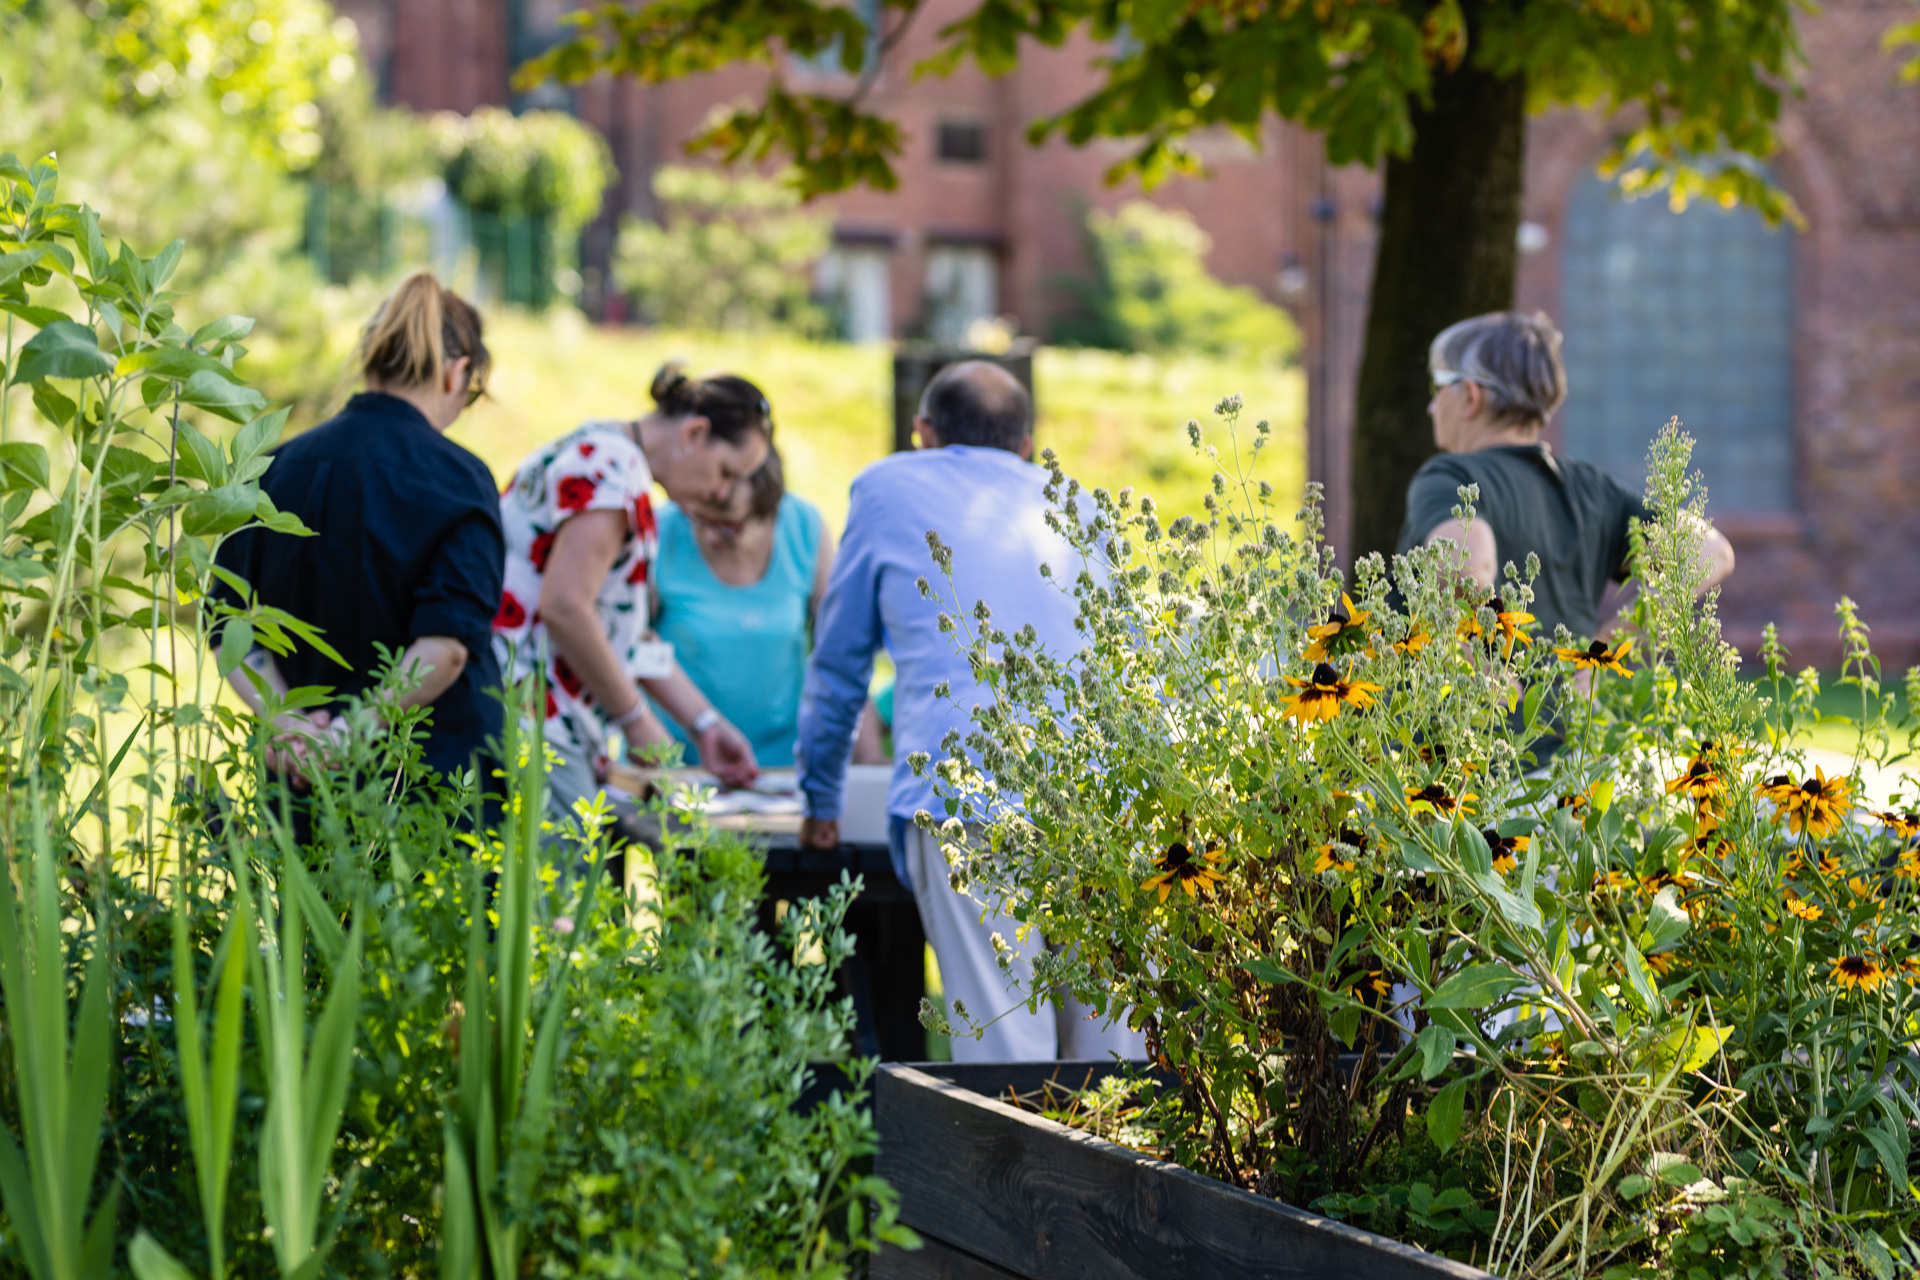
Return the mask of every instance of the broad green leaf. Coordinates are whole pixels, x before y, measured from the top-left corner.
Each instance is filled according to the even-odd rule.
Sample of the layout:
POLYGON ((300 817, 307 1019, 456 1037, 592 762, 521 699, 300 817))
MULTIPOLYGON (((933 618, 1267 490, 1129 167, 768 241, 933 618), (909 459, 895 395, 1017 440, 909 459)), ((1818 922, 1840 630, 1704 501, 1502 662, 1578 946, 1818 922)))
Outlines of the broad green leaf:
POLYGON ((1294 975, 1283 967, 1265 959, 1256 959, 1244 962, 1240 967, 1260 980, 1273 985, 1284 985, 1297 981, 1294 975))
POLYGON ((230 617, 222 629, 218 652, 218 671, 223 678, 229 676, 247 657, 253 650, 253 629, 250 622, 244 617, 230 617))
POLYGON ((75 403, 47 382, 41 382, 33 386, 32 397, 35 408, 46 422, 57 427, 64 427, 71 423, 77 411, 75 403))
POLYGON ((1731 1033, 1727 1028, 1694 1027, 1676 1029, 1661 1040, 1664 1058, 1670 1063, 1675 1056, 1680 1059, 1680 1071, 1684 1073, 1697 1071, 1714 1056, 1731 1033))
POLYGON ((1451 1031, 1436 1024, 1431 1024, 1420 1032, 1416 1039, 1416 1047, 1422 1057, 1421 1076, 1423 1080, 1431 1080, 1446 1070, 1452 1061, 1455 1045, 1455 1038, 1451 1031))
POLYGON ((23 442, 11 442, 0 446, 0 492, 21 489, 47 489, 50 485, 49 457, 44 447, 38 444, 23 442))
POLYGON ((65 312, 46 307, 11 301, 0 300, 0 312, 8 313, 40 329, 69 319, 65 312))
POLYGON ((177 430, 177 471, 182 478, 201 481, 212 486, 224 484, 229 476, 225 457, 220 447, 189 423, 182 421, 177 430))
POLYGON ((115 365, 115 375, 121 377, 143 374, 150 377, 184 380, 197 373, 208 372, 230 382, 240 382, 239 377, 219 361, 208 355, 178 347, 154 347, 123 355, 115 365))
POLYGON ((177 238, 147 262, 146 271, 150 289, 157 290, 163 289, 176 269, 184 253, 185 241, 177 238))
POLYGON ((1662 888, 1650 904, 1645 924, 1638 940, 1640 950, 1645 954, 1655 954, 1673 947, 1687 932, 1691 923, 1689 915, 1678 903, 1676 887, 1669 885, 1662 888))
POLYGON ((141 491, 157 477, 158 463, 143 453, 118 446, 109 446, 102 461, 100 472, 103 481, 109 488, 124 489, 136 493, 141 491))
POLYGON ((1430 1137, 1443 1155, 1458 1141, 1464 1124, 1465 1102, 1470 1081, 1461 1078, 1445 1086, 1429 1105, 1426 1115, 1426 1124, 1430 1137))
POLYGON ((207 347, 244 338, 254 329, 255 321, 250 317, 235 315, 226 315, 203 326, 192 335, 193 345, 207 347))
POLYGON ((63 318, 47 325, 22 348, 14 379, 15 384, 36 382, 49 377, 78 379, 107 375, 113 370, 113 360, 99 349, 97 337, 92 329, 63 318))
POLYGON ((0 255, 0 284, 5 284, 38 262, 41 256, 41 251, 37 249, 25 249, 0 255))
POLYGON ((236 463, 251 459, 278 443, 290 410, 287 405, 258 415, 237 434, 231 446, 231 455, 236 463))
POLYGON ((1653 1180, 1645 1175, 1633 1174, 1622 1178, 1618 1186, 1619 1194, 1629 1199, 1635 1199, 1645 1194, 1653 1185, 1653 1180))
POLYGON ((150 1235, 142 1228, 128 1247, 128 1262, 138 1280, 195 1280, 193 1273, 171 1255, 150 1235))
POLYGON ((253 515, 257 500, 257 492, 249 487, 235 485, 220 485, 207 491, 186 504, 182 512, 182 528, 193 536, 217 536, 234 531, 249 522, 253 515))
POLYGON ((1448 1009, 1484 1009, 1494 1004, 1512 990, 1524 984, 1525 980, 1506 967, 1495 964, 1480 964, 1456 973, 1447 979, 1426 1002, 1429 1008, 1448 1009))
POLYGON ((1907 1175, 1907 1152, 1903 1149, 1899 1138, 1878 1125, 1867 1125, 1859 1130, 1869 1143, 1882 1169, 1889 1175, 1896 1197, 1903 1197, 1910 1191, 1907 1175))
POLYGON ((230 380, 232 375, 203 371, 186 378, 179 395, 183 401, 239 423, 248 422, 265 406, 265 399, 258 391, 230 380))

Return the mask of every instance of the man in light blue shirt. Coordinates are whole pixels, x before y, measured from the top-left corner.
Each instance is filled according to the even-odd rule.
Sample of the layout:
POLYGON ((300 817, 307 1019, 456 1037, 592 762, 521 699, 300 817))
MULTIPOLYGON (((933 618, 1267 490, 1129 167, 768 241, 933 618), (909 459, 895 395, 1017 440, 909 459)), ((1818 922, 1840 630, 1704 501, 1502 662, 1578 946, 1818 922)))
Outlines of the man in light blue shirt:
POLYGON ((800 839, 816 848, 836 846, 846 766, 877 650, 885 646, 897 669, 893 728, 896 763, 888 800, 895 870, 913 890, 949 1002, 963 1004, 971 1022, 990 1023, 982 1038, 955 1037, 956 1061, 1015 1061, 1141 1053, 1139 1040, 1123 1026, 1097 1027, 1071 1005, 1031 1014, 1022 1006, 1039 937, 1017 941, 1017 924, 951 889, 939 841, 911 823, 918 809, 945 815, 929 780, 915 776, 905 761, 917 751, 939 759, 949 730, 968 735, 976 682, 954 638, 939 631, 940 601, 924 599, 916 582, 926 576, 950 610, 985 600, 997 627, 1011 633, 1030 623, 1047 649, 1063 657, 1079 650, 1074 600, 1056 584, 1072 582, 1079 570, 1076 552, 1046 525, 1045 472, 1032 464, 1032 402, 1015 378, 991 363, 972 361, 944 368, 927 386, 914 427, 920 450, 894 455, 866 467, 853 483, 845 535, 822 602, 799 714, 797 764, 807 812, 800 839), (952 590, 932 561, 927 535, 931 529, 952 552, 952 590), (1011 987, 990 942, 996 932, 1018 951, 1011 987), (934 696, 940 683, 951 686, 949 698, 934 696), (1042 563, 1055 570, 1052 581, 1040 575, 1042 563))

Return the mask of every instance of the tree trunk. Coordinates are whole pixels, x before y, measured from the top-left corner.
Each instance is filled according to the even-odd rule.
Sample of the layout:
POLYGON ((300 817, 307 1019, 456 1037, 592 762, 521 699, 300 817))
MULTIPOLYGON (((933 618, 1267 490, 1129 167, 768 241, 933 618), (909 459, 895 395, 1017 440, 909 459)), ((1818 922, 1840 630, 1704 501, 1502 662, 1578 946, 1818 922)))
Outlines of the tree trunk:
POLYGON ((1410 157, 1388 159, 1381 229, 1357 394, 1352 477, 1352 556, 1393 552, 1404 520, 1406 487, 1417 469, 1435 450, 1426 405, 1429 398, 1427 351, 1432 338, 1453 321, 1513 306, 1525 139, 1524 82, 1467 66, 1435 76, 1432 109, 1414 111, 1415 140, 1410 157))

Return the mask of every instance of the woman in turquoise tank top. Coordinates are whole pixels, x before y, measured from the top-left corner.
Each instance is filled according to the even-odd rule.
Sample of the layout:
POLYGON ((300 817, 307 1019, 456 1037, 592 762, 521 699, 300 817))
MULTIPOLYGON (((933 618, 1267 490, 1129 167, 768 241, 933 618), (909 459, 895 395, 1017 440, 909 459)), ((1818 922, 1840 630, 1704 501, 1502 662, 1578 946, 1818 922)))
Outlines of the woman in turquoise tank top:
MULTIPOLYGON (((655 629, 671 643, 686 675, 749 740, 761 767, 789 768, 793 766, 798 707, 809 653, 812 618, 831 568, 834 546, 820 513, 811 503, 784 493, 784 477, 778 453, 770 452, 765 463, 736 492, 734 508, 713 519, 670 505, 658 514, 659 549, 654 569, 655 629)), ((697 751, 669 717, 662 717, 686 749, 687 763, 698 763, 697 751)))

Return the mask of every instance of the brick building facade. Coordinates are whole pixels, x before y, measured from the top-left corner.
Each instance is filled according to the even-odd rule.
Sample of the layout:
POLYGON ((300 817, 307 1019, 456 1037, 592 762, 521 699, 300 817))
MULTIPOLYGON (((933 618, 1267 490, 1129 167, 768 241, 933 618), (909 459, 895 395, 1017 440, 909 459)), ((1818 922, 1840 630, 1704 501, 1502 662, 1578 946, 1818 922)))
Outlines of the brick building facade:
MULTIPOLYGON (((1900 83, 1880 36, 1903 12, 1897 0, 1837 0, 1802 23, 1808 62, 1805 92, 1788 103, 1774 173, 1808 216, 1806 233, 1766 229, 1750 211, 1696 207, 1678 216, 1656 201, 1617 202, 1593 174, 1608 122, 1570 110, 1534 120, 1529 141, 1519 305, 1547 310, 1565 328, 1573 398, 1549 429, 1563 450, 1607 464, 1634 485, 1647 439, 1673 413, 1698 437, 1714 513, 1741 557, 1722 604, 1731 638, 1751 655, 1763 622, 1776 619, 1796 661, 1834 661, 1833 600, 1853 596, 1889 664, 1920 660, 1920 209, 1920 86, 1900 83)), ((968 66, 949 78, 911 81, 904 70, 929 52, 950 0, 933 0, 881 71, 871 101, 899 121, 908 140, 897 193, 856 191, 831 199, 836 248, 820 272, 855 336, 956 335, 972 317, 1008 314, 1040 334, 1065 303, 1059 278, 1084 269, 1082 211, 1139 196, 1101 180, 1124 144, 1027 146, 1024 126, 1075 101, 1092 86, 1093 43, 1032 50, 1015 73, 994 81, 968 66)), ((1257 149, 1226 133, 1197 140, 1212 175, 1166 183, 1149 198, 1188 210, 1213 239, 1212 270, 1288 305, 1306 331, 1311 472, 1327 486, 1335 543, 1345 525, 1353 377, 1358 366, 1380 188, 1374 172, 1329 167, 1316 137, 1274 121, 1257 149)), ((429 111, 510 102, 509 67, 543 47, 569 0, 344 0, 389 100, 429 111)), ((718 105, 752 94, 765 72, 747 67, 665 86, 601 80, 539 101, 572 109, 606 134, 621 174, 585 252, 603 262, 620 214, 651 212, 649 178, 718 105)), ((848 83, 838 71, 789 66, 789 81, 818 88, 848 83)))

